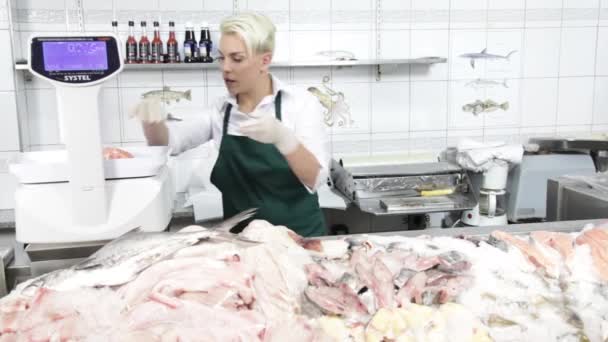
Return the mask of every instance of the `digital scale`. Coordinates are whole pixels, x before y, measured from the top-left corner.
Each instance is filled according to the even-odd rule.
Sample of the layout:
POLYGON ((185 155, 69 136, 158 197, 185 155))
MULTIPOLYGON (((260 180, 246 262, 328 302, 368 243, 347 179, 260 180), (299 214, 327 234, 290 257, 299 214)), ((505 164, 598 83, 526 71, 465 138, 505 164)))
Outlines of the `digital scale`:
POLYGON ((99 115, 99 96, 101 84, 119 74, 124 66, 117 39, 113 34, 96 36, 87 35, 59 36, 35 36, 30 39, 29 60, 28 68, 32 74, 50 82, 56 88, 60 134, 65 150, 21 153, 8 166, 19 182, 15 195, 16 240, 23 243, 54 243, 81 242, 112 239, 137 227, 145 231, 160 231, 166 228, 172 216, 174 191, 167 165, 168 147, 151 147, 121 148, 133 154, 134 158, 128 159, 104 160, 102 153, 101 120, 105 119, 99 115))

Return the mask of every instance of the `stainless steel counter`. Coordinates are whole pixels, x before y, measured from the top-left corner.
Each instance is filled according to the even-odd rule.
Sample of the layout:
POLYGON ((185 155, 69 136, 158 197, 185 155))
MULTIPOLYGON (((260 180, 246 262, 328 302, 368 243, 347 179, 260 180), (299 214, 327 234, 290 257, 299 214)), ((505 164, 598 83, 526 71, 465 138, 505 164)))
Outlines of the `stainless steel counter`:
POLYGON ((15 222, 14 211, 12 210, 0 210, 0 229, 13 228, 15 227, 15 222))

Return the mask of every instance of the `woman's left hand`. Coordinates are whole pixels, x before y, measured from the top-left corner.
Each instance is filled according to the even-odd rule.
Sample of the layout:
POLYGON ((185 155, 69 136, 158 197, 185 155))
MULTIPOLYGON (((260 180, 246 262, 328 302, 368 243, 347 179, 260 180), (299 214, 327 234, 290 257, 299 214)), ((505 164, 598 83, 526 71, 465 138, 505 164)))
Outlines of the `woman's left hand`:
POLYGON ((295 134, 272 115, 264 115, 259 117, 255 117, 241 124, 240 129, 241 134, 261 143, 274 144, 283 155, 287 155, 292 153, 297 149, 299 142, 295 134))

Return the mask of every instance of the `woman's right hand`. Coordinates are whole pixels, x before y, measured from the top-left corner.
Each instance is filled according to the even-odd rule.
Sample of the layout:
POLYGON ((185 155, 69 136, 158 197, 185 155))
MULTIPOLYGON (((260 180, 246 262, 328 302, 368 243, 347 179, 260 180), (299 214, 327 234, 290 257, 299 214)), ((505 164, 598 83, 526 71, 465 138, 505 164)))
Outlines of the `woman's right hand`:
POLYGON ((144 99, 139 102, 131 108, 129 113, 130 117, 137 119, 143 123, 158 123, 166 121, 167 117, 167 112, 159 99, 151 98, 149 99, 144 99))

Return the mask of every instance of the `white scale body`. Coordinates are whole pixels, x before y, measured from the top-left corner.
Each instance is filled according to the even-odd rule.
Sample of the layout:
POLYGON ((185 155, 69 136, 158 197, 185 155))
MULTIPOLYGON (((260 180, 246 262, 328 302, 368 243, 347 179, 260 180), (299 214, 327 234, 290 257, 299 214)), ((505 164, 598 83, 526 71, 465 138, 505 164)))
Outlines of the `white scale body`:
POLYGON ((23 243, 56 243, 79 242, 112 239, 139 226, 143 231, 163 231, 169 223, 173 209, 174 190, 167 164, 167 148, 150 147, 122 148, 136 156, 131 159, 104 160, 102 153, 101 120, 98 101, 101 84, 115 76, 122 70, 123 64, 117 38, 110 33, 98 36, 83 35, 51 36, 35 36, 30 39, 29 68, 33 75, 49 81, 56 89, 61 137, 66 149, 61 151, 35 152, 23 153, 9 164, 11 172, 17 176, 19 183, 15 196, 16 240, 23 243))

